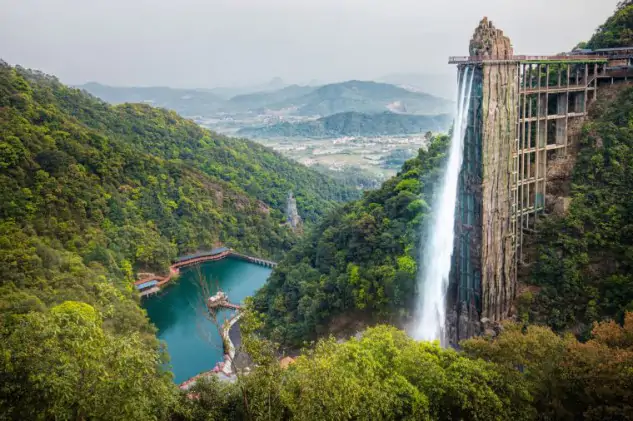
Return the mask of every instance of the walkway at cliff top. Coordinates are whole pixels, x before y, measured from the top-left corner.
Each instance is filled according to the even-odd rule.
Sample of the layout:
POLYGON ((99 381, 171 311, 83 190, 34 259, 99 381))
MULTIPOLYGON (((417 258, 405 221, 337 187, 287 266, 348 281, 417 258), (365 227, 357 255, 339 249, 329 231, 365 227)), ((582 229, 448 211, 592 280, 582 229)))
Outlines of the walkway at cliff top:
POLYGON ((229 257, 235 258, 266 267, 273 268, 278 264, 272 261, 242 254, 228 247, 221 247, 207 251, 203 251, 188 255, 178 257, 170 267, 168 276, 161 276, 150 273, 138 273, 138 280, 134 283, 135 287, 139 292, 141 297, 150 296, 158 293, 165 284, 179 274, 180 268, 199 264, 211 261, 217 261, 229 257))

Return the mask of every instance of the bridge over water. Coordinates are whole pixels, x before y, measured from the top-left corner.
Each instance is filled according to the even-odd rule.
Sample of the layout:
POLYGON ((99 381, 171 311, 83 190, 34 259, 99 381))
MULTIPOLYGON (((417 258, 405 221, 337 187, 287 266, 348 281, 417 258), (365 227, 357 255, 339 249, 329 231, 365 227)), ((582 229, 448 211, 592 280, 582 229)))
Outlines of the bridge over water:
POLYGON ((181 268, 200 264, 211 261, 218 261, 226 258, 231 257, 266 267, 273 268, 277 266, 276 262, 260 258, 239 253, 232 249, 227 247, 221 247, 210 250, 198 252, 193 254, 178 257, 170 267, 170 273, 166 276, 161 276, 150 273, 141 274, 140 279, 134 283, 135 287, 139 292, 141 297, 150 296, 158 293, 164 285, 165 285, 173 278, 178 275, 181 268))

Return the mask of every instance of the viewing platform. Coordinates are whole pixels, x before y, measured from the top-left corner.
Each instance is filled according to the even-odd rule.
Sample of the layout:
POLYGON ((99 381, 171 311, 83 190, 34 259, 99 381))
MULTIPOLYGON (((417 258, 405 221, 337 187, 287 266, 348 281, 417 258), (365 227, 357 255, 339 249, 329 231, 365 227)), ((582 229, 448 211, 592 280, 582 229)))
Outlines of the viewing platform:
POLYGON ((205 251, 189 255, 184 256, 177 258, 175 263, 171 267, 179 268, 197 264, 204 262, 224 259, 230 255, 231 255, 232 251, 230 248, 225 247, 221 247, 209 251, 205 251))
POLYGON ((214 296, 208 298, 207 302, 207 306, 210 311, 219 308, 223 308, 235 310, 239 310, 242 308, 238 305, 234 304, 229 301, 227 294, 222 291, 218 291, 214 296))
MULTIPOLYGON (((228 257, 231 257, 269 268, 273 268, 277 266, 276 262, 235 252, 233 249, 226 247, 220 247, 207 251, 203 251, 188 255, 178 257, 170 267, 170 273, 166 276, 162 276, 151 273, 138 273, 139 278, 133 285, 139 293, 140 297, 145 297, 157 294, 170 280, 179 275, 181 268, 211 261, 218 261, 228 257)), ((240 309, 239 307, 229 303, 226 308, 240 309)))
POLYGON ((231 251, 230 255, 233 257, 263 266, 271 268, 277 267, 277 263, 275 262, 250 256, 245 255, 231 251))
POLYGON ((544 55, 517 55, 500 57, 490 56, 455 56, 449 57, 449 64, 475 64, 486 63, 490 64, 525 63, 554 62, 564 63, 573 62, 578 62, 582 63, 591 62, 603 63, 609 60, 607 56, 591 55, 568 54, 564 55, 554 55, 550 56, 544 55))

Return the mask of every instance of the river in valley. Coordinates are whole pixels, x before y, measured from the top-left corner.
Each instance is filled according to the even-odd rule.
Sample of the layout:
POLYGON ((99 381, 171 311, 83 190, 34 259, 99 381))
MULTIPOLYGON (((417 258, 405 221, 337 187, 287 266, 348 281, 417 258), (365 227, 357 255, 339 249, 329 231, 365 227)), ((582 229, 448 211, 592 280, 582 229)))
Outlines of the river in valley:
MULTIPOLYGON (((219 287, 228 294, 229 300, 236 304, 242 303, 245 297, 250 296, 265 283, 271 272, 270 268, 265 267, 232 258, 228 258, 218 261, 205 263, 196 267, 182 269, 180 277, 174 285, 167 286, 159 295, 143 300, 143 306, 147 311, 150 319, 158 329, 158 338, 166 342, 171 359, 170 363, 175 383, 180 383, 202 372, 212 369, 217 362, 223 361, 222 341, 216 326, 204 317, 202 297, 198 281, 200 272, 208 284, 211 294, 215 294, 219 287)), ((224 310, 219 313, 219 320, 229 319, 233 311, 224 310)))

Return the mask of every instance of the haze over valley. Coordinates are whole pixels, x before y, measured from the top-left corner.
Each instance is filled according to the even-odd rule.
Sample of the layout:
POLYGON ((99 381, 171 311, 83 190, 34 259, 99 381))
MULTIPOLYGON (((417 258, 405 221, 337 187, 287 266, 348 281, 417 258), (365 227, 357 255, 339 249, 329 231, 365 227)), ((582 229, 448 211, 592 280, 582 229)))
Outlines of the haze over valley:
POLYGON ((0 420, 153 421, 550 421, 633 421, 633 0, 493 0, 433 2, 413 0, 0 0, 0 269, 0 420))
POLYGON ((252 138, 308 166, 338 172, 361 171, 368 180, 379 181, 393 174, 405 160, 414 155, 423 142, 426 132, 445 132, 452 121, 453 101, 422 92, 409 85, 398 86, 387 83, 355 80, 316 86, 285 85, 281 79, 275 78, 267 84, 249 88, 255 92, 242 92, 234 96, 227 96, 229 89, 176 89, 164 87, 113 87, 92 82, 78 87, 112 104, 138 102, 173 110, 207 128, 226 134, 252 138))

